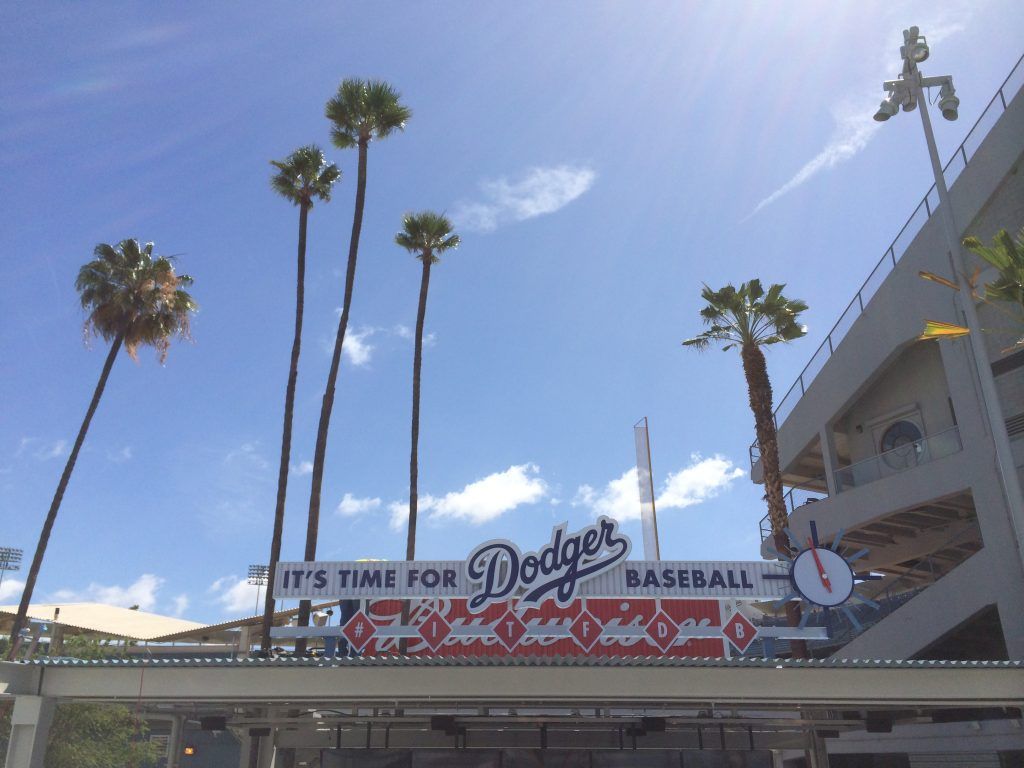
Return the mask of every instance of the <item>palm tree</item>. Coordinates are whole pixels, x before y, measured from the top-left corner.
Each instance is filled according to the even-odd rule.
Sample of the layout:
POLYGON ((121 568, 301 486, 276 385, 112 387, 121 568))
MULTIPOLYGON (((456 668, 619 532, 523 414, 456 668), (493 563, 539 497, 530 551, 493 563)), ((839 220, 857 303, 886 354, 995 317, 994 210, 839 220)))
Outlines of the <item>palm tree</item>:
POLYGON ((1000 230, 993 239, 992 246, 985 246, 977 237, 971 236, 964 238, 963 245, 969 250, 980 257, 999 272, 999 277, 993 282, 986 285, 984 299, 1012 303, 1024 310, 1024 228, 1021 228, 1014 239, 1004 228, 1000 230))
POLYGON ((12 660, 16 655, 20 630, 23 626, 50 535, 62 500, 87 432, 119 350, 123 346, 133 360, 137 360, 138 347, 148 345, 155 348, 161 364, 165 361, 172 337, 189 338, 189 319, 198 306, 183 288, 193 282, 189 276, 176 274, 170 257, 153 257, 153 243, 142 246, 136 240, 126 239, 116 245, 98 244, 94 250, 94 258, 80 269, 76 282, 82 306, 88 314, 84 326, 86 334, 96 334, 111 343, 99 380, 52 500, 27 577, 18 611, 11 629, 11 646, 7 659, 12 660))
POLYGON ((272 588, 276 567, 280 557, 290 456, 294 399, 300 350, 304 303, 304 281, 308 214, 315 200, 329 201, 333 185, 341 178, 341 171, 333 164, 328 164, 321 149, 315 145, 308 145, 295 150, 283 161, 270 161, 279 170, 271 179, 271 186, 277 193, 299 207, 295 326, 286 391, 282 440, 275 516, 268 571, 268 583, 262 629, 261 649, 266 653, 270 648, 270 631, 275 604, 272 588))
POLYGON ((439 261, 439 255, 459 246, 460 237, 453 233, 453 225, 445 216, 428 211, 417 214, 407 214, 403 219, 403 230, 396 235, 395 242, 417 257, 422 263, 422 273, 415 336, 414 356, 410 467, 409 510, 406 559, 414 561, 418 496, 418 447, 420 391, 423 332, 431 266, 439 261))
MULTIPOLYGON (((806 328, 798 323, 798 315, 808 308, 804 301, 787 299, 783 294, 784 285, 772 284, 766 293, 759 280, 754 279, 737 287, 729 284, 717 291, 705 285, 701 295, 707 305, 699 312, 708 330, 682 343, 700 350, 707 349, 712 342, 724 343, 723 350, 739 348, 748 389, 749 403, 754 419, 764 478, 765 492, 775 547, 782 554, 789 551, 785 530, 788 522, 779 463, 776 426, 772 406, 772 391, 762 347, 799 338, 806 334, 806 328)), ((798 606, 790 602, 786 611, 791 622, 799 621, 798 606)), ((802 643, 794 642, 794 654, 806 656, 806 649, 802 643)))
MULTIPOLYGON (((358 147, 357 186, 345 281, 343 302, 330 369, 323 397, 313 462, 305 551, 305 560, 315 560, 323 477, 328 434, 344 340, 350 315, 359 241, 364 210, 368 148, 371 141, 386 138, 397 130, 403 130, 412 112, 400 103, 400 95, 390 84, 375 80, 346 79, 341 83, 335 96, 328 101, 325 110, 326 117, 332 122, 332 141, 337 148, 358 147)), ((300 626, 309 626, 310 601, 301 601, 298 622, 300 626)), ((295 644, 296 653, 304 653, 306 644, 301 637, 295 644)))

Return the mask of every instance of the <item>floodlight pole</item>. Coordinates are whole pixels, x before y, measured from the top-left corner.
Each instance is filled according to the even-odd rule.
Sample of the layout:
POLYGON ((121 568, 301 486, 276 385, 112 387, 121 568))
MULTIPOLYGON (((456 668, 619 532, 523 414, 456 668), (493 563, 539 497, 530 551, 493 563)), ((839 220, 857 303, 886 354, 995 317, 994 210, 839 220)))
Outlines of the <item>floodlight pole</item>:
POLYGON ((1024 497, 1013 457, 1009 439, 984 341, 971 286, 967 280, 968 264, 959 236, 949 194, 938 153, 923 87, 949 78, 922 78, 913 59, 908 54, 905 58, 904 78, 920 110, 922 123, 939 199, 938 213, 944 231, 950 263, 957 278, 966 325, 970 332, 968 338, 981 388, 983 405, 995 448, 996 461, 1008 507, 1011 526, 1014 531, 1019 558, 1024 565, 1024 497))

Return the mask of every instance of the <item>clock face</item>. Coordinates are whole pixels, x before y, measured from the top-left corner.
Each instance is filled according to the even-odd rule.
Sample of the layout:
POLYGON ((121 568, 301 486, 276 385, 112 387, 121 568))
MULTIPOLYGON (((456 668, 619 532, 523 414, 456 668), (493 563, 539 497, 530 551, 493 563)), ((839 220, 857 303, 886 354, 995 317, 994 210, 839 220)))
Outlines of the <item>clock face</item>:
POLYGON ((802 597, 812 603, 826 607, 834 607, 843 603, 852 595, 854 584, 854 574, 850 566, 841 555, 824 547, 803 550, 792 563, 791 576, 795 587, 802 597))

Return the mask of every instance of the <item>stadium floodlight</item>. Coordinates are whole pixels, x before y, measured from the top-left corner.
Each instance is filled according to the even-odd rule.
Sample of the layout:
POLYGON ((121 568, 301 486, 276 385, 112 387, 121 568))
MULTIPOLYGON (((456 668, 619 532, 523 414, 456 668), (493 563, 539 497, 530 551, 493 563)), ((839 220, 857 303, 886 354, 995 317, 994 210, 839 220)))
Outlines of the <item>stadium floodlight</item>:
MULTIPOLYGON (((883 82, 883 89, 890 95, 873 118, 882 123, 895 114, 892 104, 900 104, 907 112, 919 103, 923 129, 934 178, 939 205, 928 212, 938 218, 943 231, 946 247, 961 296, 965 299, 974 295, 974 287, 968 283, 967 277, 973 270, 960 242, 961 231, 956 224, 942 165, 938 153, 924 88, 940 87, 937 106, 946 120, 957 120, 959 101, 950 75, 923 77, 916 65, 929 58, 929 49, 926 41, 916 26, 903 31, 904 45, 899 48, 903 64, 899 79, 883 82)), ((1010 520, 1021 556, 1024 563, 1024 529, 1017 523, 1016 516, 1024 506, 1024 498, 985 344, 975 302, 963 299, 960 304, 977 378, 980 384, 987 424, 993 440, 1001 485, 1010 509, 1010 520)))
POLYGON ((265 565, 250 565, 248 572, 248 584, 256 586, 264 586, 268 583, 269 570, 269 566, 265 565))
POLYGON ((951 80, 941 86, 938 106, 944 118, 948 120, 953 121, 958 118, 958 109, 960 101, 955 94, 955 90, 951 80))
POLYGON ((878 122, 883 122, 896 115, 899 110, 899 105, 894 94, 892 94, 881 102, 879 109, 874 116, 874 120, 878 122))
POLYGON ((23 550, 16 548, 4 547, 0 547, 0 585, 2 585, 4 575, 6 571, 18 571, 23 557, 23 550))
POLYGON ((260 591, 260 587, 268 585, 269 575, 269 565, 251 564, 248 570, 248 585, 257 586, 255 615, 259 615, 260 591))
POLYGON ((921 35, 918 27, 914 26, 903 32, 905 44, 901 51, 905 56, 911 59, 916 63, 922 63, 927 60, 930 54, 930 50, 925 37, 921 35))

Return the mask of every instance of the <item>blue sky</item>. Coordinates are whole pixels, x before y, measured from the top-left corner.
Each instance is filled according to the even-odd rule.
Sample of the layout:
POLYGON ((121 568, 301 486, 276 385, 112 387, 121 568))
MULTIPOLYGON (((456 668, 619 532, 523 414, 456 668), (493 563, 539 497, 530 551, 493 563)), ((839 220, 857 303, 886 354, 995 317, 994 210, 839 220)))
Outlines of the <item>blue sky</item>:
MULTIPOLYGON (((451 3, 217 4, 202 3, 6 4, 0 12, 0 252, 9 281, 0 309, 0 546, 23 547, 27 560, 104 359, 103 344, 84 347, 73 276, 97 243, 137 237, 178 258, 201 305, 192 343, 176 344, 163 368, 150 353, 117 362, 65 498, 36 592, 36 599, 102 599, 203 620, 250 613, 256 600, 237 580, 268 554, 293 311, 296 210, 269 190, 269 160, 316 141, 344 171, 332 201, 311 213, 304 344, 299 377, 284 555, 297 559, 302 551, 315 430, 341 293, 355 185, 355 153, 331 148, 323 107, 344 76, 390 80, 414 113, 406 131, 370 148, 367 202, 351 327, 331 430, 320 537, 322 558, 402 557, 405 537, 391 519, 407 496, 412 343, 419 264, 391 242, 405 210, 446 210, 458 223, 464 245, 434 269, 428 308, 422 411, 420 493, 428 496, 417 548, 423 558, 461 558, 480 540, 507 536, 528 547, 545 541, 552 523, 585 524, 598 511, 634 517, 632 423, 649 416, 665 558, 755 559, 763 501, 746 473, 752 422, 737 354, 683 350, 678 343, 699 330, 699 286, 759 277, 808 302, 808 338, 768 354, 776 391, 784 393, 928 187, 930 174, 916 114, 875 126, 882 80, 896 75, 901 28, 918 23, 934 47, 924 72, 955 75, 962 119, 935 126, 944 158, 953 151, 1019 57, 1024 15, 1017 2, 989 2, 701 3, 451 3)), ((16 573, 0 589, 4 602, 18 599, 16 573)))

